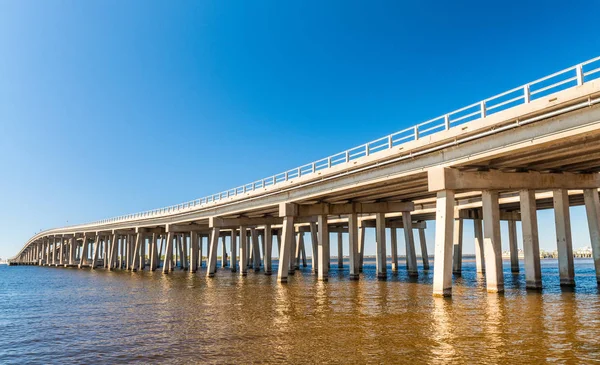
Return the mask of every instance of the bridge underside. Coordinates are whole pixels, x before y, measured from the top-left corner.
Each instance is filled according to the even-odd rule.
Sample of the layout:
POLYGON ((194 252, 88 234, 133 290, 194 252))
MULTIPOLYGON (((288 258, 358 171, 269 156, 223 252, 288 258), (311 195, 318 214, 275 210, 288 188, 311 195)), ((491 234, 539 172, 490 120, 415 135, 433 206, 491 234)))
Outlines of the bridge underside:
POLYGON ((206 238, 208 275, 215 275, 219 241, 222 248, 222 265, 245 274, 249 266, 271 273, 271 246, 275 241, 279 246, 279 280, 283 282, 299 267, 304 250, 304 233, 310 234, 313 251, 313 269, 319 279, 326 280, 330 257, 329 234, 338 231, 338 256, 342 256, 340 234, 349 234, 350 278, 358 279, 364 251, 365 228, 376 228, 377 277, 387 278, 386 229, 391 229, 391 270, 398 269, 396 228, 404 229, 409 274, 418 275, 413 229, 419 233, 424 269, 429 267, 425 237, 426 221, 436 220, 434 295, 451 294, 452 274, 460 275, 462 250, 462 223, 464 219, 474 219, 477 269, 486 275, 488 291, 503 291, 499 220, 509 221, 512 268, 518 270, 515 221, 520 221, 523 228, 527 286, 534 289, 541 287, 536 211, 542 209, 555 209, 561 284, 574 285, 573 258, 568 207, 585 203, 598 278, 600 283, 600 206, 595 178, 600 170, 600 84, 590 83, 586 88, 537 101, 518 110, 514 109, 436 134, 361 160, 332 168, 329 172, 295 179, 285 186, 275 186, 196 209, 192 208, 171 214, 94 225, 62 228, 34 237, 19 254, 20 262, 93 267, 144 269, 147 260, 152 271, 161 266, 166 273, 176 266, 178 256, 182 268, 194 271, 202 264, 202 243, 206 238), (441 169, 459 171, 462 180, 453 185, 440 182, 441 189, 432 188, 432 173, 441 169), (504 188, 495 184, 493 179, 506 179, 510 182, 504 188), (225 249, 226 238, 230 246, 229 253, 225 249))

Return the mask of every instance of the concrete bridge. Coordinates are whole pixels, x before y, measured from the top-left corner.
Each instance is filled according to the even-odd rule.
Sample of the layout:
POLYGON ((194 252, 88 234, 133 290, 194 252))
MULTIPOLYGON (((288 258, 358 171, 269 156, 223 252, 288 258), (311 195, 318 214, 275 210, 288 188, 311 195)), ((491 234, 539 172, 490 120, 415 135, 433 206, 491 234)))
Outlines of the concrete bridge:
POLYGON ((350 279, 359 279, 364 255, 365 230, 375 229, 377 275, 381 280, 388 276, 388 256, 386 250, 386 230, 391 229, 391 271, 398 270, 397 230, 402 229, 405 238, 407 269, 410 275, 419 275, 413 231, 418 231, 424 270, 430 269, 425 237, 426 221, 435 220, 435 255, 433 295, 451 296, 453 274, 460 274, 462 259, 462 226, 465 219, 474 219, 477 271, 485 274, 488 292, 502 292, 504 288, 499 220, 508 220, 512 270, 518 270, 516 220, 522 223, 525 270, 527 288, 541 288, 537 209, 554 209, 561 285, 575 285, 569 206, 585 204, 597 278, 600 283, 600 113, 600 61, 598 57, 498 95, 371 142, 279 174, 210 196, 170 207, 40 232, 29 240, 10 263, 131 270, 160 269, 165 273, 174 270, 179 261, 181 268, 195 272, 202 264, 203 250, 206 245, 208 277, 217 274, 218 255, 222 266, 245 275, 250 268, 272 274, 272 243, 279 244, 278 282, 286 282, 293 271, 306 264, 305 235, 309 235, 314 254, 312 268, 318 280, 327 280, 330 261, 330 232, 338 232, 338 258, 342 256, 342 235, 348 235, 350 279))

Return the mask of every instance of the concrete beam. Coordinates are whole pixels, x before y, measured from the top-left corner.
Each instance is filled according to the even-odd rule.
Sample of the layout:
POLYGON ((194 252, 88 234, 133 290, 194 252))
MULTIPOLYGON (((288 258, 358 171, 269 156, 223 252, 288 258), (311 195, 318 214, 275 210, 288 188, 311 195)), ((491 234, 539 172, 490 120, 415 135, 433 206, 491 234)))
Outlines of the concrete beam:
POLYGON ((170 233, 168 232, 177 233, 189 233, 192 231, 207 233, 211 232, 210 231, 209 227, 205 225, 191 224, 188 225, 184 224, 166 224, 165 228, 165 232, 170 233))
POLYGON ((586 174, 560 173, 519 172, 509 173, 494 170, 490 171, 484 171, 468 172, 450 168, 440 167, 436 167, 428 170, 428 188, 430 192, 435 192, 445 190, 515 190, 526 189, 539 190, 562 189, 591 189, 600 187, 600 174, 596 173, 586 174))
POLYGON ((356 203, 334 204, 322 203, 310 205, 302 205, 286 203, 279 204, 279 213, 280 217, 293 216, 305 217, 323 215, 346 215, 350 214, 381 213, 409 212, 414 210, 414 204, 411 202, 379 202, 375 203, 356 203))

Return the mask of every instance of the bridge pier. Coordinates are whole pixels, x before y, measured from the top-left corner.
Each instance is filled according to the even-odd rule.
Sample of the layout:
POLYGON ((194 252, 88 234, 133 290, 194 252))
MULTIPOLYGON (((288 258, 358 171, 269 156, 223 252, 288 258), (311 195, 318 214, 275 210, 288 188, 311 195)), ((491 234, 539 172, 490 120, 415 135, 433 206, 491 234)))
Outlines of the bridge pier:
POLYGON ((279 253, 278 281, 278 282, 282 283, 287 282, 288 274, 289 274, 290 258, 292 252, 292 246, 294 238, 294 217, 289 215, 285 215, 283 219, 282 236, 281 234, 283 240, 281 244, 281 249, 279 253))
POLYGON ((484 227, 484 252, 485 258, 487 291, 491 293, 498 293, 504 291, 504 281, 502 267, 501 241, 498 193, 496 190, 484 190, 482 193, 482 200, 484 227))
POLYGON ((271 225, 267 224, 264 229, 264 248, 265 246, 264 255, 264 267, 265 275, 272 275, 272 257, 273 239, 273 235, 271 225))
POLYGON ((555 189, 553 192, 553 204, 555 216, 555 221, 559 267, 560 285, 565 286, 575 286, 574 273, 574 265, 572 243, 568 190, 564 189, 555 189))
POLYGON ((595 267, 597 283, 600 284, 600 203, 597 189, 584 189, 584 199, 589 230, 592 252, 595 267))
POLYGON ((454 225, 453 248, 453 274, 460 276, 462 273, 462 265, 463 243, 463 218, 454 218, 454 225))
POLYGON ((380 280, 387 280, 387 260, 386 250, 385 213, 376 213, 376 264, 377 278, 380 280))
POLYGON ((330 256, 329 251, 330 246, 329 239, 329 231, 327 215, 325 214, 321 214, 317 216, 318 234, 317 240, 318 244, 318 264, 317 275, 319 281, 328 281, 329 263, 329 258, 330 256))
POLYGON ((483 234, 482 219, 473 219, 474 231, 475 256, 476 264, 476 273, 485 273, 485 263, 483 243, 483 234))
POLYGON ((312 250, 312 272, 317 274, 318 270, 318 238, 317 225, 315 222, 311 222, 310 225, 311 240, 312 250))
POLYGON ((522 223, 524 256, 525 262, 526 284, 526 289, 533 289, 537 290, 542 288, 541 268, 539 246, 535 190, 529 189, 524 189, 520 191, 520 203, 522 223))
MULTIPOLYGON (((391 257, 391 268, 392 272, 397 272, 398 270, 398 264, 397 245, 398 247, 397 240, 397 230, 394 226, 390 229, 391 257)), ((408 262, 407 264, 407 269, 408 267, 408 262)))
POLYGON ((236 230, 232 228, 231 237, 230 248, 231 252, 230 265, 231 272, 236 272, 237 270, 237 243, 236 230))
POLYGON ((207 276, 212 277, 215 275, 217 263, 218 244, 219 240, 220 230, 219 228, 212 228, 209 239, 210 243, 208 250, 209 254, 208 258, 207 271, 207 276))
POLYGON ((343 240, 342 242, 343 237, 341 228, 337 232, 337 262, 338 268, 343 268, 343 240))
POLYGON ((259 272, 260 270, 261 263, 260 246, 258 238, 258 231, 254 227, 250 229, 252 242, 252 265, 255 272, 259 272))
MULTIPOLYGON (((240 273, 243 277, 247 275, 248 259, 248 253, 247 230, 246 226, 240 226, 240 244, 239 242, 240 250, 240 257, 239 261, 240 269, 240 273)), ((288 254, 289 257, 289 251, 288 254)), ((287 264, 286 267, 287 270, 287 264)))
POLYGON ((418 269, 416 255, 412 222, 411 213, 409 212, 402 212, 403 231, 405 236, 406 256, 408 275, 411 276, 418 276, 418 269))
POLYGON ((359 246, 358 219, 357 213, 352 213, 348 215, 348 230, 349 252, 349 256, 350 280, 359 280, 359 254, 358 250, 359 246))
POLYGON ((435 262, 434 271, 433 296, 451 296, 452 290, 452 265, 453 241, 454 219, 454 208, 455 204, 454 197, 454 191, 450 190, 437 191, 436 204, 436 220, 435 243, 435 262))
POLYGON ((420 228, 418 229, 421 252, 423 266, 423 270, 429 270, 430 268, 428 252, 427 248, 425 232, 425 228, 420 228))
POLYGON ((227 264, 227 260, 226 241, 226 235, 223 235, 222 238, 221 255, 222 257, 221 262, 221 266, 222 268, 226 268, 227 264))
POLYGON ((508 220, 508 224, 509 250, 510 252, 511 272, 515 273, 519 273, 519 264, 518 251, 516 221, 513 220, 508 220))

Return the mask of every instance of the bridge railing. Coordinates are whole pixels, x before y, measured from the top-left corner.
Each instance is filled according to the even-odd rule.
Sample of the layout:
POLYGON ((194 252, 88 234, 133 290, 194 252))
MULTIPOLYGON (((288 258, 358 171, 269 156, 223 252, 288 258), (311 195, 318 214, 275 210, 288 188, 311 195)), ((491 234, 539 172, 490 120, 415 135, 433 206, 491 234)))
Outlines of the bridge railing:
POLYGON ((592 80, 600 78, 600 56, 587 61, 494 96, 456 110, 367 143, 281 173, 215 194, 194 200, 162 208, 100 220, 89 225, 110 223, 130 220, 134 220, 199 208, 208 204, 286 182, 292 179, 313 174, 372 154, 384 151, 408 142, 414 141, 426 136, 491 115, 510 108, 527 103, 553 93, 581 85, 592 80))

